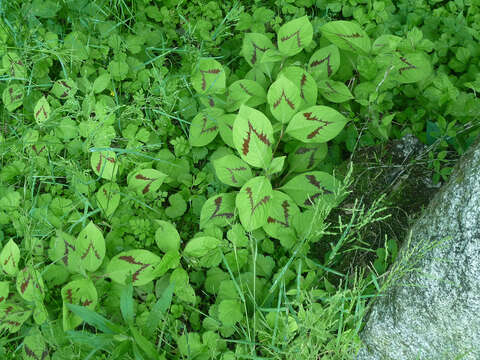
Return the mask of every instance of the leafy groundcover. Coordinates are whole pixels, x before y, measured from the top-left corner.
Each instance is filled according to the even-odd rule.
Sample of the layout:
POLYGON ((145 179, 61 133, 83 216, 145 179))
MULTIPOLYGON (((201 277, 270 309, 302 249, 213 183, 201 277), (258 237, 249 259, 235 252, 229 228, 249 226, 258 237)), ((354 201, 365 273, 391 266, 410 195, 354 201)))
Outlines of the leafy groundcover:
MULTIPOLYGON (((450 89, 448 77, 438 72, 431 42, 417 28, 406 35, 375 31, 379 17, 367 21, 349 20, 350 12, 335 17, 309 0, 299 8, 287 1, 276 14, 277 4, 189 1, 106 1, 35 0, 0 3, 1 108, 0 113, 0 353, 4 359, 352 359, 361 345, 359 335, 369 299, 382 294, 382 278, 397 255, 397 242, 388 238, 378 250, 363 239, 364 228, 385 218, 380 198, 367 208, 350 196, 353 166, 348 160, 359 147, 385 142, 408 131, 421 136, 420 118, 405 119, 404 106, 425 106, 425 97, 438 100, 442 89, 450 89), (370 260, 358 262, 359 253, 370 260)), ((448 177, 449 170, 440 169, 449 145, 461 153, 474 136, 453 138, 454 119, 437 123, 449 137, 436 157, 436 180, 448 177)), ((478 105, 472 94, 464 92, 465 104, 478 105)), ((460 64, 475 49, 466 46, 460 64)), ((478 80, 464 85, 475 92, 478 80)), ((338 4, 336 14, 349 6, 338 4)))

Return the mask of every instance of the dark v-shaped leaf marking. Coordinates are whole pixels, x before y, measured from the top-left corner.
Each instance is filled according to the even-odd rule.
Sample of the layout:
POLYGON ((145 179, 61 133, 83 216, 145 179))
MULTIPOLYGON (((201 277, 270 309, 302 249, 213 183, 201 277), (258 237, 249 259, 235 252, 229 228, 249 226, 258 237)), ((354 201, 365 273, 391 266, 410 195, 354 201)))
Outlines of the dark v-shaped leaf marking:
POLYGON ((311 63, 310 67, 312 68, 320 65, 326 61, 327 71, 328 76, 330 77, 333 71, 331 64, 330 65, 331 54, 320 60, 316 60, 311 63))
POLYGON ((320 131, 321 130, 330 124, 332 124, 332 122, 327 121, 317 118, 319 117, 313 116, 312 118, 312 113, 310 112, 306 112, 308 113, 303 113, 303 115, 306 119, 307 120, 312 121, 316 121, 321 123, 323 124, 309 134, 307 136, 308 139, 311 139, 318 135, 320 131))
POLYGON ((132 256, 120 256, 119 259, 120 259, 134 265, 138 265, 141 266, 132 276, 132 282, 138 280, 138 277, 140 273, 148 267, 152 265, 152 264, 143 263, 135 260, 132 256))
POLYGON ((278 100, 274 102, 273 107, 276 108, 278 107, 281 102, 282 98, 285 99, 285 100, 291 109, 294 110, 295 108, 295 106, 293 102, 286 96, 285 91, 286 90, 282 89, 282 93, 278 100))
POLYGON ((208 128, 206 128, 206 125, 208 120, 206 116, 204 116, 202 120, 203 120, 202 128, 200 133, 203 134, 207 132, 211 132, 217 130, 218 127, 216 125, 208 128))
POLYGON ((257 208, 262 205, 267 203, 270 199, 270 196, 265 196, 256 204, 254 204, 253 197, 252 189, 250 187, 246 187, 245 191, 246 191, 249 198, 249 200, 251 207, 251 215, 253 215, 257 208))
POLYGON ((43 146, 42 147, 39 151, 36 146, 37 145, 32 145, 32 149, 35 151, 36 155, 40 155, 46 148, 47 147, 43 146))
POLYGON ((13 253, 11 252, 7 259, 4 262, 4 266, 6 266, 7 265, 9 261, 11 261, 13 266, 16 267, 15 258, 14 260, 13 253))
POLYGON ((311 168, 314 164, 314 156, 317 149, 315 148, 306 148, 302 147, 296 150, 295 154, 300 155, 307 154, 305 153, 311 152, 309 159, 308 168, 311 168))
POLYGON ((48 350, 46 347, 42 352, 41 357, 38 357, 36 353, 25 344, 24 345, 25 354, 28 356, 38 360, 43 360, 49 355, 48 350))
POLYGON ((329 93, 332 94, 337 93, 338 95, 338 91, 327 81, 325 81, 325 85, 330 89, 329 93))
POLYGON ((223 201, 223 197, 221 196, 220 196, 215 199, 215 206, 216 206, 215 210, 212 215, 211 214, 210 220, 216 217, 224 217, 228 219, 232 218, 234 214, 230 212, 220 213, 219 213, 221 205, 223 201))
POLYGON ((240 82, 239 85, 242 90, 248 95, 252 97, 254 96, 246 87, 245 85, 240 82))
POLYGON ((39 110, 35 113, 35 117, 37 120, 39 116, 42 112, 44 116, 46 119, 48 116, 48 115, 43 105, 42 105, 39 110))
POLYGON ((247 136, 244 140, 242 150, 243 154, 246 155, 249 153, 249 145, 251 140, 251 136, 252 132, 256 135, 259 140, 267 146, 270 146, 271 144, 267 137, 265 133, 259 133, 253 126, 249 120, 248 121, 248 127, 247 136))
POLYGON ((82 260, 85 259, 92 249, 94 255, 99 261, 101 258, 101 257, 95 248, 95 247, 92 240, 91 239, 87 248, 81 257, 82 260))
POLYGON ((253 47, 253 52, 251 60, 252 65, 253 64, 255 64, 257 60, 257 50, 258 50, 262 52, 266 52, 268 49, 268 47, 263 48, 259 47, 256 43, 252 41, 251 43, 253 47))
POLYGON ((287 36, 282 37, 281 40, 283 42, 287 41, 296 36, 297 42, 297 46, 299 47, 303 46, 301 45, 300 30, 297 30, 297 31, 287 36))
POLYGON ((400 60, 408 66, 400 68, 399 71, 400 75, 401 75, 403 71, 410 70, 410 69, 414 69, 418 68, 414 65, 408 62, 406 58, 404 57, 400 57, 400 60))
POLYGON ((313 195, 308 197, 303 204, 308 205, 313 205, 314 201, 319 197, 323 195, 332 194, 333 194, 333 192, 327 189, 318 181, 314 175, 308 174, 310 175, 305 175, 310 184, 311 184, 322 191, 318 192, 313 195))
POLYGON ((342 39, 343 39, 346 44, 354 51, 355 51, 355 48, 345 39, 352 39, 364 37, 362 35, 358 33, 349 34, 333 33, 336 35, 342 39))
MULTIPOLYGON (((60 81, 60 82, 63 86, 69 90, 72 90, 72 86, 71 88, 65 81, 60 81)), ((60 95, 60 97, 64 97, 68 96, 68 92, 65 90, 63 94, 60 95)))
POLYGON ((243 167, 233 168, 226 167, 227 171, 231 174, 231 178, 232 182, 237 183, 238 183, 237 179, 235 177, 234 171, 245 171, 248 169, 246 168, 242 166, 243 167))
POLYGON ((307 80, 307 76, 304 74, 303 73, 300 83, 300 94, 301 98, 305 100, 304 91, 304 87, 307 80))
POLYGON ((97 173, 98 171, 99 173, 102 167, 102 163, 103 159, 105 159, 109 162, 114 164, 116 162, 114 158, 112 157, 107 157, 101 153, 100 152, 100 156, 98 164, 96 166, 97 173))
POLYGON ((9 89, 10 101, 13 102, 21 98, 22 96, 22 94, 19 94, 14 96, 14 91, 13 87, 10 87, 9 89))
POLYGON ((202 76, 202 90, 206 90, 206 78, 205 74, 216 74, 220 73, 221 70, 220 69, 216 69, 202 70, 200 68, 200 72, 202 76))
POLYGON ((62 258, 63 263, 67 266, 69 261, 68 258, 70 250, 71 249, 72 251, 76 251, 76 249, 74 245, 70 244, 67 240, 63 239, 65 248, 64 252, 64 256, 62 258))
POLYGON ((156 180, 158 180, 158 178, 150 178, 145 176, 141 174, 137 174, 135 177, 136 179, 141 180, 148 181, 147 185, 143 188, 142 192, 143 194, 147 193, 150 189, 150 185, 156 180))
POLYGON ((270 223, 277 223, 285 227, 289 227, 289 210, 288 210, 290 205, 288 201, 286 200, 284 200, 281 205, 283 209, 284 216, 284 220, 282 221, 277 219, 271 218, 273 217, 268 217, 267 222, 270 223))

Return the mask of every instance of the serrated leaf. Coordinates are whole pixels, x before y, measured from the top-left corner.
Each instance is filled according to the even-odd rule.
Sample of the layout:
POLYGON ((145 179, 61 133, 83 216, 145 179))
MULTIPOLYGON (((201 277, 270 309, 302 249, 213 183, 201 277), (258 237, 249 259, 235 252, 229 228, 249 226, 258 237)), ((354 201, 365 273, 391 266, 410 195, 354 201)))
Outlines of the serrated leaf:
POLYGON ((363 54, 368 54, 371 49, 371 42, 366 32, 356 23, 342 20, 343 21, 334 21, 328 22, 321 27, 320 29, 323 35, 331 42, 336 45, 341 49, 363 54))
POLYGON ((305 143, 320 143, 328 141, 332 139, 339 134, 347 122, 346 118, 337 111, 332 108, 324 106, 313 106, 302 111, 294 116, 294 117, 290 122, 286 130, 287 134, 305 143))
POLYGON ((105 255, 105 241, 102 233, 98 227, 91 221, 85 228, 81 230, 77 237, 76 244, 76 251, 79 257, 80 265, 83 269, 93 272, 99 268, 105 255))
POLYGON ((5 244, 0 254, 0 263, 4 272, 11 276, 15 276, 18 271, 19 262, 20 258, 20 250, 17 244, 11 239, 5 244))
POLYGON ((343 83, 338 81, 326 80, 319 80, 317 84, 318 84, 318 89, 321 95, 327 100, 331 102, 337 103, 341 103, 353 99, 353 96, 347 86, 343 83))
POLYGON ((258 83, 252 80, 243 79, 234 82, 230 85, 228 90, 227 107, 227 111, 232 112, 238 110, 242 104, 244 104, 250 107, 256 107, 266 102, 266 98, 267 96, 264 88, 258 83))
POLYGON ((200 59, 191 77, 192 85, 198 94, 214 94, 223 93, 226 88, 226 77, 224 68, 220 63, 212 58, 204 58, 200 59))
POLYGON ((291 223, 293 217, 297 215, 300 211, 298 207, 290 197, 284 193, 279 191, 273 191, 272 200, 270 206, 270 211, 267 219, 267 223, 263 226, 263 228, 267 234, 274 238, 279 239, 285 236, 294 236, 295 232, 291 223))
POLYGON ((212 224, 223 227, 231 224, 233 220, 235 212, 235 197, 236 193, 232 192, 233 193, 221 193, 209 198, 202 207, 200 217, 200 229, 212 224))
POLYGON ((62 288, 61 293, 63 304, 62 310, 63 316, 63 327, 64 331, 72 330, 82 323, 83 320, 68 309, 67 304, 79 305, 89 309, 94 310, 98 301, 98 296, 97 291, 93 283, 89 278, 88 278, 71 281, 62 288))
POLYGON ((239 322, 243 319, 243 310, 241 302, 237 300, 228 300, 228 299, 220 302, 218 310, 219 312, 219 319, 223 325, 228 326, 233 326, 239 322))
POLYGON ((224 114, 218 118, 218 122, 219 132, 221 137, 225 144, 233 148, 236 146, 234 146, 233 137, 233 126, 236 116, 236 114, 224 114))
POLYGON ((116 183, 108 182, 100 187, 96 194, 96 197, 98 205, 106 217, 110 217, 116 210, 120 203, 121 198, 120 193, 120 187, 116 183))
POLYGON ((32 267, 28 266, 18 273, 16 281, 16 286, 17 290, 21 297, 27 301, 40 301, 45 297, 44 285, 43 281, 39 272, 32 267))
POLYGON ((311 43, 313 36, 313 28, 307 16, 303 16, 303 17, 296 19, 290 21, 281 26, 278 32, 277 41, 280 52, 287 56, 292 56, 297 54, 300 52, 311 43))
POLYGON ((317 96, 318 92, 316 83, 312 75, 306 71, 302 68, 297 66, 290 66, 282 70, 281 74, 293 83, 300 91, 300 98, 303 100, 302 107, 307 106, 312 106, 316 104, 317 100, 317 96))
POLYGON ((38 330, 31 335, 26 336, 23 341, 22 352, 23 359, 28 360, 48 360, 50 359, 48 347, 43 337, 38 330))
POLYGON ((115 152, 106 150, 107 151, 96 151, 92 153, 91 158, 91 165, 93 170, 96 175, 107 180, 112 181, 116 181, 116 175, 118 170, 117 159, 115 152))
POLYGON ((23 85, 17 84, 13 84, 6 87, 2 93, 2 97, 3 103, 6 109, 10 112, 12 112, 23 104, 24 93, 24 89, 23 85))
POLYGON ((257 64, 265 52, 269 49, 275 49, 273 44, 269 38, 263 34, 257 33, 246 33, 243 40, 242 50, 242 54, 249 65, 253 67, 257 64))
POLYGON ((51 112, 49 104, 47 100, 44 96, 39 99, 34 108, 34 117, 37 123, 41 124, 48 120, 49 117, 51 112))
POLYGON ((159 226, 158 227, 155 233, 155 239, 156 243, 160 250, 166 253, 172 250, 178 251, 180 247, 180 243, 181 241, 180 236, 175 226, 170 222, 161 220, 157 220, 155 223, 159 226))
POLYGON ((271 161, 272 157, 273 132, 273 128, 267 117, 261 112, 255 109, 242 105, 233 125, 233 142, 242 159, 252 166, 257 167, 267 168, 271 161))
POLYGON ((296 146, 294 150, 290 152, 288 156, 289 170, 292 172, 302 172, 311 170, 317 165, 326 157, 328 150, 326 143, 321 143, 317 144, 313 143, 309 144, 300 144, 296 146))
POLYGON ((8 330, 11 334, 19 331, 25 321, 29 318, 32 313, 32 310, 27 310, 18 305, 14 303, 8 302, 2 302, 0 305, 0 331, 8 330))
POLYGON ((325 79, 332 77, 338 70, 340 66, 340 53, 338 47, 333 44, 322 48, 316 51, 311 57, 308 63, 308 70, 316 80, 325 79))
POLYGON ((221 240, 211 236, 201 236, 191 239, 186 245, 183 253, 187 256, 199 258, 207 255, 214 250, 216 250, 221 244, 221 240))
POLYGON ((202 147, 208 144, 214 140, 217 135, 219 131, 219 119, 223 114, 223 110, 216 108, 211 108, 213 109, 204 110, 197 115, 193 118, 190 126, 189 139, 190 145, 198 147, 202 147))
POLYGON ((284 124, 289 122, 295 113, 299 110, 303 103, 300 93, 300 89, 292 82, 284 76, 280 76, 270 87, 268 91, 267 97, 272 115, 279 121, 284 124))
POLYGON ((227 185, 235 187, 240 187, 253 176, 252 172, 249 166, 246 162, 234 155, 227 155, 218 159, 213 162, 214 168, 217 176, 221 182, 227 185))
POLYGON ((133 250, 125 251, 113 257, 107 266, 106 273, 113 281, 124 285, 130 276, 133 286, 140 286, 148 283, 160 275, 156 271, 156 267, 160 265, 161 261, 160 257, 149 251, 141 249, 137 249, 133 250))
POLYGON ((154 193, 157 192, 160 187, 163 183, 167 176, 167 175, 158 170, 152 169, 143 169, 139 170, 135 170, 130 173, 127 178, 129 188, 133 189, 135 191, 140 194, 154 193))
POLYGON ((53 95, 60 99, 62 99, 73 98, 77 91, 77 86, 74 80, 70 79, 58 79, 54 84, 51 91, 53 95))
POLYGON ((240 221, 247 232, 248 231, 252 231, 261 227, 267 223, 268 213, 269 213, 270 203, 273 193, 272 186, 266 177, 260 176, 252 179, 245 183, 240 190, 236 198, 236 206, 239 212, 240 221))
POLYGON ((284 185, 280 189, 290 196, 300 207, 308 207, 315 204, 318 200, 333 206, 336 205, 336 194, 341 182, 328 173, 318 171, 313 171, 298 175, 293 178, 284 185))

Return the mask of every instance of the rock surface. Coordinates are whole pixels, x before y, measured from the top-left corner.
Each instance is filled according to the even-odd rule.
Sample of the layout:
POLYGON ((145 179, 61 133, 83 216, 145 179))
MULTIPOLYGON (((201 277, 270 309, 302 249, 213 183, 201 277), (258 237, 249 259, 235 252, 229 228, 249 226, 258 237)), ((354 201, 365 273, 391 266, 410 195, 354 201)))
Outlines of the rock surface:
POLYGON ((428 359, 443 360, 464 359, 469 360, 480 359, 480 146, 478 140, 460 160, 447 184, 437 193, 423 214, 415 223, 401 250, 400 255, 390 272, 391 284, 382 297, 376 298, 361 336, 366 346, 358 355, 357 360, 392 360, 428 359))

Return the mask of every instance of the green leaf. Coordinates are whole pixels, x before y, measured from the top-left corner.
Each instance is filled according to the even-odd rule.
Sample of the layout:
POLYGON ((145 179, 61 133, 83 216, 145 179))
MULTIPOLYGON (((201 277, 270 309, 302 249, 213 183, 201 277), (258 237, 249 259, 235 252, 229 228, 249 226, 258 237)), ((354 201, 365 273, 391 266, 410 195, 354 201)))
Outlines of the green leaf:
POLYGON ((34 108, 34 117, 37 123, 41 124, 48 120, 49 117, 51 112, 49 104, 47 100, 44 96, 39 99, 34 108))
POLYGON ((77 237, 76 244, 76 251, 78 254, 81 268, 92 272, 98 269, 102 263, 105 253, 105 241, 102 233, 98 227, 91 221, 85 228, 81 230, 77 237))
POLYGON ((143 169, 139 170, 135 170, 130 173, 127 178, 129 188, 133 189, 139 194, 156 193, 167 177, 167 175, 158 170, 152 169, 143 169))
POLYGON ((209 225, 214 225, 222 227, 227 226, 232 224, 234 218, 235 210, 235 194, 237 194, 233 192, 231 193, 221 193, 209 198, 202 207, 200 217, 200 228, 204 228, 209 225))
POLYGON ((266 177, 260 176, 252 179, 243 185, 236 198, 236 206, 239 212, 240 220, 246 231, 252 231, 261 227, 266 224, 270 207, 270 203, 273 193, 271 184, 266 177))
POLYGON ((77 91, 77 86, 74 80, 70 79, 58 79, 54 84, 51 91, 53 95, 60 99, 68 99, 73 98, 77 91))
POLYGON ((172 273, 170 277, 170 283, 174 285, 174 292, 178 299, 191 304, 195 304, 196 300, 195 291, 189 283, 189 275, 182 267, 175 269, 172 273))
POLYGON ((9 290, 10 282, 8 281, 0 281, 0 303, 6 299, 7 299, 9 294, 9 290))
POLYGON ((219 131, 221 138, 224 142, 227 145, 233 148, 236 146, 234 146, 233 137, 233 126, 236 116, 236 114, 225 114, 219 117, 218 118, 218 123, 219 131))
POLYGON ((125 329, 119 325, 112 322, 101 315, 93 311, 87 306, 83 306, 72 304, 67 302, 66 305, 67 309, 71 311, 85 322, 101 331, 106 334, 125 334, 125 329))
POLYGON ((255 109, 242 105, 233 125, 233 142, 242 159, 252 166, 257 167, 267 168, 272 159, 273 128, 267 117, 261 112, 255 109))
POLYGON ((274 49, 274 46, 268 37, 263 34, 257 33, 246 33, 243 40, 242 50, 242 54, 249 65, 253 67, 257 64, 265 52, 269 49, 274 49))
POLYGON ((256 107, 266 102, 266 98, 267 96, 264 88, 258 83, 252 80, 243 79, 234 82, 230 85, 228 90, 227 107, 227 111, 232 112, 238 110, 240 106, 244 104, 250 107, 256 107))
POLYGON ((223 325, 228 326, 233 326, 239 322, 241 322, 243 318, 243 310, 241 302, 237 300, 224 300, 220 302, 218 312, 219 310, 219 319, 223 325))
POLYGON ((93 283, 89 278, 85 278, 71 281, 62 288, 61 293, 63 304, 62 313, 63 311, 63 327, 64 331, 72 330, 82 323, 82 319, 80 316, 76 315, 70 311, 67 305, 70 304, 78 305, 89 309, 94 310, 98 301, 98 296, 97 291, 93 283))
POLYGON ((299 110, 303 103, 300 93, 300 91, 294 83, 283 76, 280 76, 269 88, 267 96, 268 101, 272 115, 279 121, 284 124, 289 122, 295 113, 299 110))
POLYGON ((343 83, 338 81, 326 80, 318 80, 318 89, 320 93, 323 97, 329 101, 336 103, 341 103, 353 99, 353 96, 347 86, 343 83))
POLYGON ((167 311, 170 307, 172 300, 174 288, 174 284, 171 282, 163 292, 160 298, 155 304, 149 314, 147 320, 147 324, 145 328, 147 337, 153 336, 154 332, 158 325, 160 321, 165 315, 167 311))
POLYGON ((13 52, 9 52, 3 56, 2 61, 3 65, 3 69, 7 70, 9 75, 14 78, 23 80, 27 80, 27 69, 24 63, 17 53, 13 52))
POLYGON ((96 175, 107 180, 111 181, 115 181, 116 175, 118 170, 117 159, 115 152, 106 150, 107 151, 96 151, 92 153, 91 160, 91 165, 93 170, 96 175))
POLYGON ((226 88, 226 77, 224 69, 220 63, 212 58, 203 58, 198 63, 191 77, 192 85, 196 92, 200 94, 216 94, 223 93, 226 88))
POLYGON ((0 331, 8 330, 11 334, 19 331, 25 321, 29 318, 32 313, 32 310, 27 310, 16 304, 12 302, 5 302, 0 303, 0 331))
POLYGON ((315 167, 326 157, 328 150, 326 143, 320 143, 318 144, 312 143, 310 144, 300 144, 296 146, 294 150, 289 153, 287 161, 288 161, 290 171, 295 172, 302 172, 311 170, 315 167))
POLYGON ((324 106, 314 106, 297 113, 289 124, 286 130, 287 134, 305 143, 320 143, 328 141, 332 139, 339 134, 347 122, 346 118, 337 111, 332 108, 324 106))
POLYGON ((155 233, 155 241, 160 250, 165 253, 172 250, 178 251, 180 247, 181 238, 175 226, 171 222, 160 220, 156 220, 155 223, 159 226, 155 233))
POLYGON ((269 176, 280 172, 283 170, 284 165, 286 157, 287 156, 283 156, 274 158, 273 159, 270 166, 267 171, 267 173, 269 176))
POLYGON ((128 74, 129 68, 128 64, 124 61, 120 60, 114 60, 109 63, 108 68, 109 73, 110 72, 111 76, 114 80, 119 81, 125 80, 128 74))
POLYGON ((156 267, 160 265, 161 260, 160 257, 149 251, 141 249, 136 249, 134 250, 124 251, 112 258, 107 267, 106 271, 107 275, 114 281, 121 284, 126 284, 127 278, 131 277, 131 281, 134 286, 140 286, 148 283, 160 275, 156 271, 156 267))
POLYGON ((29 335, 24 338, 22 349, 22 355, 23 359, 28 360, 50 360, 49 351, 48 347, 41 333, 37 330, 38 331, 32 331, 29 335))
POLYGON ((147 339, 132 325, 131 327, 130 325, 130 331, 132 334, 134 338, 135 342, 134 344, 138 345, 143 352, 147 355, 147 359, 158 360, 160 360, 160 356, 158 352, 156 347, 147 339))
POLYGON ((398 54, 394 55, 394 63, 395 69, 394 73, 395 77, 393 78, 403 84, 418 82, 424 80, 429 77, 432 72, 432 67, 427 57, 422 53, 408 53, 410 54, 400 55, 398 54))
POLYGON ((270 211, 268 215, 267 222, 263 227, 263 228, 268 235, 274 238, 279 239, 286 236, 294 236, 295 232, 291 224, 292 218, 297 215, 300 211, 298 207, 290 197, 282 192, 278 191, 273 191, 272 200, 270 206, 270 211))
POLYGON ((17 84, 13 84, 6 87, 2 93, 2 97, 3 103, 5 107, 9 112, 13 112, 16 109, 22 106, 24 97, 24 89, 23 85, 17 84))
POLYGON ((121 197, 120 194, 120 188, 116 183, 108 182, 101 186, 97 192, 96 197, 98 205, 106 217, 110 217, 115 211, 119 205, 121 197))
POLYGON ((340 181, 327 173, 319 171, 313 171, 296 176, 284 185, 280 189, 290 196, 300 207, 308 207, 319 201, 332 206, 335 206, 338 200, 337 197, 338 189, 340 185, 340 181))
POLYGON ((123 319, 128 324, 132 324, 134 319, 134 312, 133 289, 133 285, 130 283, 126 285, 122 291, 120 298, 120 307, 123 319))
POLYGON ((318 92, 316 83, 312 75, 306 71, 302 68, 297 66, 290 66, 282 70, 281 74, 293 83, 300 91, 300 97, 303 101, 301 106, 312 106, 316 104, 317 100, 317 94, 318 92))
POLYGON ((57 230, 55 239, 53 238, 49 255, 50 259, 54 262, 58 262, 66 267, 72 272, 78 272, 80 265, 80 258, 75 238, 71 235, 60 230, 57 230))
POLYGON ((287 56, 292 56, 297 54, 300 52, 311 43, 313 36, 313 28, 307 16, 303 16, 303 17, 292 20, 281 26, 278 32, 277 41, 280 52, 287 56))
POLYGON ((387 34, 379 37, 375 40, 372 46, 372 50, 373 54, 392 53, 396 50, 397 50, 398 45, 402 42, 402 38, 398 36, 387 34))
POLYGON ((189 139, 190 145, 198 147, 202 147, 208 144, 214 140, 217 135, 219 131, 219 119, 223 114, 223 110, 216 108, 212 108, 203 111, 193 118, 190 126, 189 139))
POLYGON ((316 80, 325 79, 331 78, 338 70, 340 66, 340 53, 338 47, 333 44, 322 48, 316 51, 311 57, 308 63, 308 70, 316 80))
POLYGON ((241 159, 234 155, 227 155, 217 159, 213 162, 214 168, 217 176, 221 182, 227 185, 235 187, 240 187, 253 176, 250 168, 248 164, 241 159))
POLYGON ((170 206, 165 209, 165 214, 168 218, 172 218, 171 219, 180 217, 186 212, 187 208, 187 204, 182 195, 180 192, 179 192, 169 196, 168 201, 169 199, 170 206))
POLYGON ((101 75, 94 81, 93 86, 94 93, 98 94, 99 93, 103 92, 111 83, 111 77, 109 73, 105 73, 101 75))
POLYGON ((199 236, 201 237, 196 237, 190 240, 185 247, 184 252, 185 256, 195 257, 199 258, 207 255, 214 250, 217 250, 220 245, 221 245, 221 241, 211 236, 199 236))
POLYGON ((323 35, 332 43, 338 46, 340 49, 357 53, 368 54, 371 49, 371 42, 366 32, 356 23, 347 21, 331 21, 323 25, 320 29, 323 35))
POLYGON ((16 281, 16 286, 17 290, 21 297, 27 301, 42 301, 45 295, 44 284, 40 273, 31 266, 28 266, 18 273, 16 281))
POLYGON ((11 239, 10 239, 3 248, 0 254, 0 263, 4 272, 11 276, 15 276, 19 270, 20 250, 17 244, 11 239))

